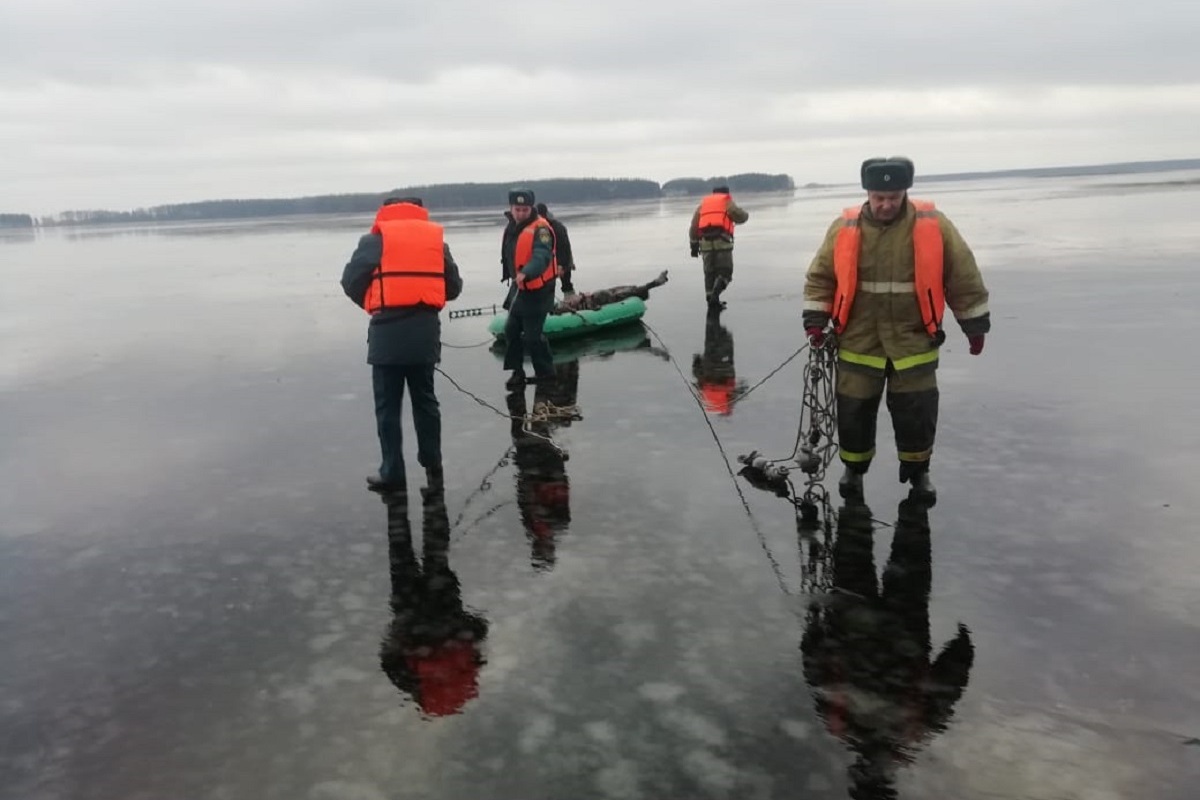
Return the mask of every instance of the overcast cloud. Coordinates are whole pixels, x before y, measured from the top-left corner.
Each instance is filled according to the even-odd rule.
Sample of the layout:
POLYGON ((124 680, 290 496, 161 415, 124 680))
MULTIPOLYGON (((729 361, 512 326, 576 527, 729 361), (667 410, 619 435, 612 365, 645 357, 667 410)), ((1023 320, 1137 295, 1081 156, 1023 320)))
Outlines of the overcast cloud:
POLYGON ((1 0, 0 17, 0 210, 47 214, 70 208, 124 208, 203 199, 379 191, 406 184, 578 176, 667 178, 753 171, 788 172, 799 182, 854 182, 862 157, 905 152, 923 173, 1200 156, 1200 3, 1158 0, 1127 4, 1056 0, 918 0, 833 3, 682 0, 576 2, 439 0, 1 0))

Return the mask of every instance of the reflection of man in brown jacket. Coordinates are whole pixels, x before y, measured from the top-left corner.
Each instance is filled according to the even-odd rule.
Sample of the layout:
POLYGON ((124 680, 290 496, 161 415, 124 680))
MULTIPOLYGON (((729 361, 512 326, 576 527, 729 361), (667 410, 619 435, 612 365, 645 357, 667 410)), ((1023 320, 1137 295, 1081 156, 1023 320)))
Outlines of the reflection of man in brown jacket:
POLYGON ((809 608, 801 645, 805 678, 813 693, 817 711, 831 733, 846 744, 857 757, 848 770, 851 798, 898 798, 895 786, 898 769, 913 762, 919 750, 948 727, 956 706, 967 688, 975 654, 969 629, 959 622, 956 633, 935 653, 930 628, 929 600, 932 581, 931 541, 927 505, 912 499, 901 501, 889 557, 880 582, 874 562, 874 530, 869 507, 849 504, 840 510, 831 555, 832 590, 809 608))
POLYGON ((867 191, 867 203, 846 209, 829 227, 825 239, 808 269, 804 291, 803 323, 810 341, 820 344, 831 321, 838 336, 839 365, 837 391, 840 456, 847 468, 839 486, 844 497, 861 496, 862 478, 874 456, 877 410, 886 383, 900 466, 900 481, 911 482, 912 492, 932 500, 936 496, 928 473, 936 429, 939 395, 936 379, 944 309, 948 306, 969 342, 971 355, 980 354, 990 328, 989 295, 971 250, 954 225, 929 203, 908 198, 907 191, 913 183, 913 163, 904 157, 865 160, 861 170, 862 185, 867 191))
POLYGON ((710 307, 723 308, 724 304, 720 300, 720 294, 732 280, 733 266, 734 229, 736 224, 744 224, 750 215, 732 200, 727 186, 716 186, 708 197, 704 198, 693 214, 689 228, 689 238, 692 257, 703 256, 706 301, 710 307))

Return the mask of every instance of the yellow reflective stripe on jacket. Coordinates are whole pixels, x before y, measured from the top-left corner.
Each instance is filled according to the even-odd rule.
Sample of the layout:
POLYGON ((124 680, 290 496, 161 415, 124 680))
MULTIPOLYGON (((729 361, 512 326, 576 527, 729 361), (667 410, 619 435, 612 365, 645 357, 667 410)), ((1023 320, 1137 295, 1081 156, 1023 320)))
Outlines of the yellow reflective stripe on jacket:
MULTIPOLYGON (((840 359, 848 363, 867 367, 879 370, 886 370, 888 362, 887 357, 862 354, 840 349, 838 355, 840 359)), ((892 360, 893 370, 899 371, 929 364, 939 360, 939 352, 936 348, 927 352, 892 360)))
POLYGON ((913 462, 924 462, 930 459, 932 452, 931 448, 917 452, 908 452, 902 451, 898 452, 898 457, 900 461, 913 462))
POLYGON ((849 363, 873 368, 881 370, 886 369, 887 363, 887 357, 860 354, 845 350, 839 349, 838 355, 840 359, 849 363))
POLYGON ((855 463, 862 463, 870 461, 875 456, 875 448, 865 452, 854 452, 839 448, 840 457, 843 461, 855 463))
POLYGON ((939 352, 936 348, 926 352, 894 360, 893 365, 895 370, 899 371, 936 362, 939 358, 939 352))

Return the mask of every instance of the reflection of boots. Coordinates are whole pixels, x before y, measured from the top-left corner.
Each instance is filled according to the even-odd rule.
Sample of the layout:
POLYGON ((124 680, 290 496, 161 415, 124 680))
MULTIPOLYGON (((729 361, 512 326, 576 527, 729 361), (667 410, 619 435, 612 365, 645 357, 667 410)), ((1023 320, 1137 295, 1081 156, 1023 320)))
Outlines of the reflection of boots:
POLYGON ((526 377, 523 369, 515 369, 505 384, 506 388, 511 389, 517 389, 523 387, 526 381, 526 377))
POLYGON ((441 464, 437 464, 426 468, 427 485, 423 490, 423 494, 434 494, 444 489, 444 472, 441 464))
POLYGON ((858 499, 862 499, 863 495, 863 477, 862 473, 854 470, 847 466, 843 475, 839 481, 839 492, 842 497, 846 499, 854 498, 858 499))

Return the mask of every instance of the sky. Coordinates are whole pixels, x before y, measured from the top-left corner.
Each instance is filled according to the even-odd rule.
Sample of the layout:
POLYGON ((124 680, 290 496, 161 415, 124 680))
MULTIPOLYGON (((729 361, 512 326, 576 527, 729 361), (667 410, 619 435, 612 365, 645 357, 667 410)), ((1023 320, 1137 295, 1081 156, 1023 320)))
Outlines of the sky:
POLYGON ((444 0, 4 0, 0 4, 0 211, 49 215, 68 209, 124 209, 198 200, 384 191, 400 186, 459 181, 511 182, 549 177, 634 177, 661 180, 751 172, 788 173, 799 183, 854 183, 865 157, 900 154, 913 158, 919 174, 1200 156, 1200 3, 1160 0, 1125 3, 1072 0, 843 0, 838 3, 683 0, 577 2, 444 0))

